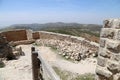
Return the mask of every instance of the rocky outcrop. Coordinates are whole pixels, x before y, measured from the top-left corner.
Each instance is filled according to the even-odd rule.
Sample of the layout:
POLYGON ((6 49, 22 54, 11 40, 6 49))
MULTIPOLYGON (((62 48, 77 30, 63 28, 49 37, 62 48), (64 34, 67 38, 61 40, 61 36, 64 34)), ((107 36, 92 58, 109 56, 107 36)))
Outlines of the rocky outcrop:
POLYGON ((105 20, 104 23, 104 28, 102 28, 100 39, 100 45, 97 61, 98 61, 96 71, 97 77, 96 75, 96 80, 120 80, 120 19, 108 19, 110 20, 105 20))

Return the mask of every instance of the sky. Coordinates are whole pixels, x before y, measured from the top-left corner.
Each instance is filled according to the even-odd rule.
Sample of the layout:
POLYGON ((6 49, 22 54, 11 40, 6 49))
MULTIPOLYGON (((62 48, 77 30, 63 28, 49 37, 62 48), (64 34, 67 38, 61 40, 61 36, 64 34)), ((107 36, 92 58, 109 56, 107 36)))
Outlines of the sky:
POLYGON ((102 23, 104 19, 115 18, 120 18, 120 0, 0 0, 0 27, 8 26, 14 24, 22 24, 39 23, 57 22, 66 22, 68 23, 73 22, 87 24, 102 24, 102 23))

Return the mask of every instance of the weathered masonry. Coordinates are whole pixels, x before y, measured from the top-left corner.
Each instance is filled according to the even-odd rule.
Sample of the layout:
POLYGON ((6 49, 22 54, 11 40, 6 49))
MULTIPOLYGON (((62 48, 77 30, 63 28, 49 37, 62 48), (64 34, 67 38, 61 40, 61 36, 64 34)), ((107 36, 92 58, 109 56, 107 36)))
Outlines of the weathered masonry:
POLYGON ((86 40, 85 38, 79 37, 68 35, 56 33, 49 32, 43 31, 34 31, 30 30, 18 29, 19 30, 14 30, 10 31, 2 32, 0 34, 4 36, 5 38, 6 36, 7 41, 10 42, 11 45, 14 46, 22 44, 30 44, 35 43, 37 45, 43 45, 53 47, 57 49, 61 55, 68 59, 77 60, 75 61, 80 61, 81 59, 85 59, 91 57, 96 57, 98 52, 99 44, 96 43, 91 41, 86 40))
POLYGON ((7 41, 15 41, 28 40, 32 39, 32 30, 14 30, 10 31, 2 32, 0 34, 4 35, 7 39, 7 41))
POLYGON ((101 32, 100 39, 100 45, 97 61, 98 61, 96 71, 97 77, 96 75, 96 80, 120 80, 120 19, 108 19, 110 20, 105 20, 104 23, 104 25, 101 32))

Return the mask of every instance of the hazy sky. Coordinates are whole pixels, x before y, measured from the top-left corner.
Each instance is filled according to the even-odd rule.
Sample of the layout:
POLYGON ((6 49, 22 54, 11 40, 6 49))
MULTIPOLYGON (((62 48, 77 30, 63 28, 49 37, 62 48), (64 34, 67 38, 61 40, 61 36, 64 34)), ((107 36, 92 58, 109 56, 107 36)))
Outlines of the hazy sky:
POLYGON ((102 24, 102 22, 104 19, 111 18, 120 18, 120 0, 0 0, 0 26, 5 26, 13 24, 30 23, 39 23, 56 22, 76 22, 81 23, 102 24))

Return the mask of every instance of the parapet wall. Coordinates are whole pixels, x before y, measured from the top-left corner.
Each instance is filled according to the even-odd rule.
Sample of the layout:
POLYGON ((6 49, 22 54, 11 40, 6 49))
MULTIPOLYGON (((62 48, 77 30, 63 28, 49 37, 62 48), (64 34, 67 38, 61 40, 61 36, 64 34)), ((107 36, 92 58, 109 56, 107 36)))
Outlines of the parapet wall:
POLYGON ((92 46, 97 47, 100 45, 94 42, 89 41, 84 38, 80 37, 73 36, 62 34, 50 32, 43 31, 39 31, 40 37, 40 39, 51 39, 65 41, 66 40, 67 41, 77 43, 81 43, 81 42, 92 47, 92 46))
POLYGON ((40 35, 39 32, 33 32, 32 35, 33 39, 40 39, 40 35))
POLYGON ((42 31, 33 32, 32 30, 15 30, 11 31, 3 32, 1 34, 5 36, 7 40, 8 41, 12 43, 9 43, 14 46, 16 45, 23 44, 27 44, 32 43, 36 41, 37 43, 36 39, 39 39, 38 43, 44 43, 44 44, 53 46, 58 48, 62 54, 63 55, 72 59, 74 59, 78 60, 79 57, 79 61, 82 57, 82 59, 87 58, 93 55, 94 56, 96 56, 98 51, 98 45, 97 43, 86 40, 85 38, 72 36, 68 35, 55 33, 42 31), (10 41, 14 41, 12 42, 10 41))
POLYGON ((85 38, 72 36, 68 35, 55 33, 42 31, 39 31, 40 35, 40 39, 35 42, 39 45, 44 45, 48 46, 53 47, 59 51, 59 55, 60 54, 66 58, 67 59, 71 59, 76 61, 80 61, 80 60, 92 57, 96 57, 98 52, 99 45, 97 43, 86 40, 85 38))
POLYGON ((68 41, 76 43, 78 43, 82 42, 87 45, 91 46, 95 47, 93 46, 98 47, 98 44, 97 43, 86 40, 85 38, 72 36, 63 34, 54 33, 50 32, 42 31, 33 32, 32 30, 13 30, 11 31, 1 32, 0 34, 4 35, 7 39, 7 41, 20 41, 25 40, 40 39, 51 39, 65 41, 65 40, 68 41))
POLYGON ((96 71, 97 77, 96 75, 96 80, 120 80, 120 19, 108 19, 110 20, 105 20, 104 23, 104 25, 101 32, 100 39, 100 45, 97 61, 98 61, 96 71))
POLYGON ((4 35, 7 39, 7 41, 16 41, 27 40, 31 40, 32 38, 32 30, 13 30, 11 31, 1 32, 0 34, 4 35))

